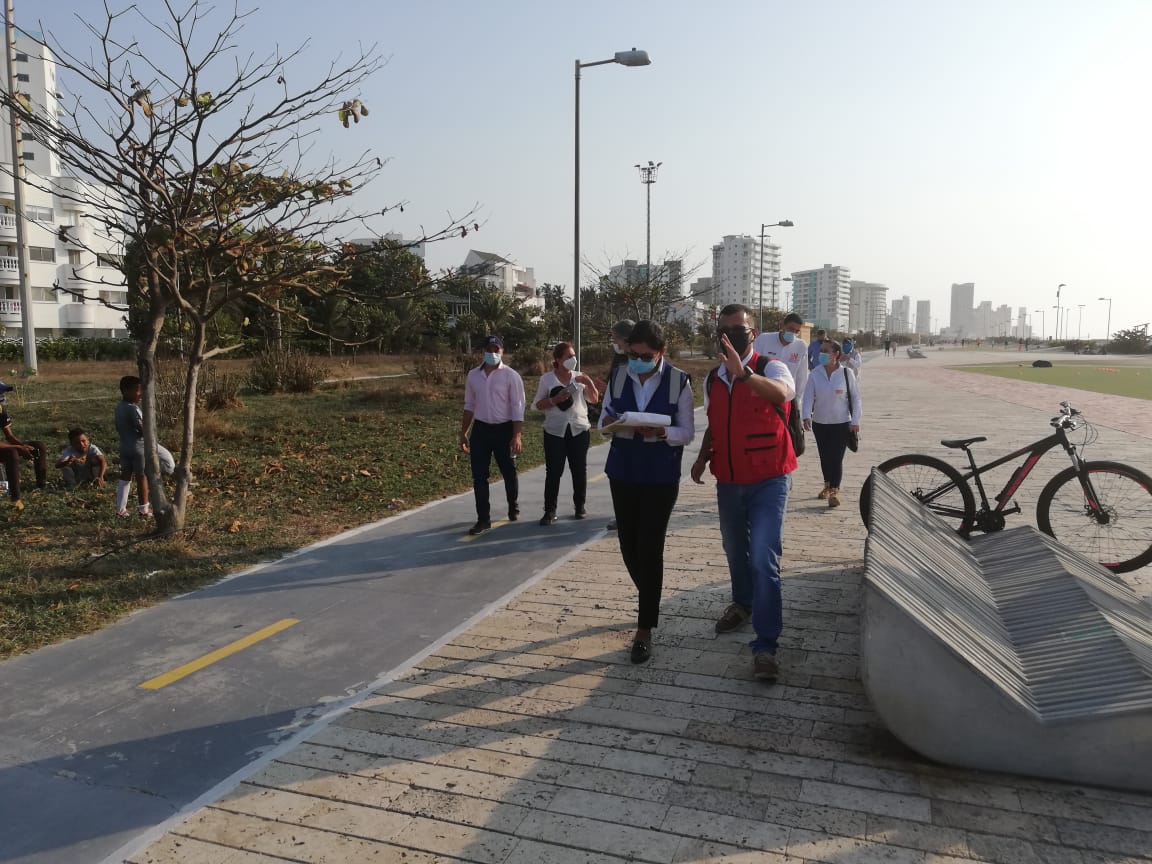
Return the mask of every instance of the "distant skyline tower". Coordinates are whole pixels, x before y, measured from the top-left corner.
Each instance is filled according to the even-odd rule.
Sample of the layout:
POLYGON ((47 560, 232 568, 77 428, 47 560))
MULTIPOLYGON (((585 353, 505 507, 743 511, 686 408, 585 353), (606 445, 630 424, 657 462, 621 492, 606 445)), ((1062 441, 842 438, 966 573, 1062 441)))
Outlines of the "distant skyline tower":
POLYGON ((931 301, 925 300, 921 300, 916 302, 916 309, 915 332, 921 335, 932 336, 931 309, 931 301))
POLYGON ((951 290, 951 303, 949 327, 954 335, 960 337, 967 337, 973 335, 974 297, 974 283, 953 283, 951 290))

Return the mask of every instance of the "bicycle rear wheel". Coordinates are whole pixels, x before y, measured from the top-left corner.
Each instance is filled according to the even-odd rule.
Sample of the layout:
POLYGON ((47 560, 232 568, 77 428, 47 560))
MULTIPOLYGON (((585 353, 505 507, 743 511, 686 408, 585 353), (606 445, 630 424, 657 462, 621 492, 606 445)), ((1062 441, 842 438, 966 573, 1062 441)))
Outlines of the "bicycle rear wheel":
POLYGON ((1131 466, 1109 461, 1093 461, 1084 463, 1099 509, 1092 505, 1074 467, 1069 467, 1055 476, 1042 490, 1037 503, 1037 523, 1039 528, 1066 546, 1118 573, 1134 571, 1152 562, 1152 478, 1131 466))
MULTIPOLYGON (((876 467, 958 532, 966 533, 974 523, 975 503, 972 491, 958 470, 950 464, 934 457, 920 454, 907 454, 887 460, 876 467)), ((870 476, 863 486, 859 498, 861 515, 866 527, 870 510, 872 481, 870 476)))

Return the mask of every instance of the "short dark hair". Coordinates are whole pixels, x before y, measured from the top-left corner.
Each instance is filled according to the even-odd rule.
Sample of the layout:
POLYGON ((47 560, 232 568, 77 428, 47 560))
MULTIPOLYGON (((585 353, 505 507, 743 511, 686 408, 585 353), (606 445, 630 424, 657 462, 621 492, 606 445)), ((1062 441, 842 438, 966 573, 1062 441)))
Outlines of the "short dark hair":
POLYGON ((834 339, 826 338, 820 341, 822 345, 831 345, 835 347, 837 353, 843 353, 842 347, 840 342, 834 339))
POLYGON ((743 313, 751 318, 755 321, 755 313, 748 307, 742 304, 736 303, 725 305, 718 313, 718 317, 725 317, 736 314, 743 313))
POLYGON ((552 352, 554 360, 560 360, 572 346, 570 342, 564 341, 556 344, 552 352))
POLYGON ((74 427, 68 431, 67 436, 70 441, 75 438, 77 438, 82 435, 88 435, 87 431, 81 427, 74 427))
POLYGON ((794 324, 803 325, 803 318, 798 313, 790 312, 784 318, 782 322, 782 326, 790 324, 794 324))
POLYGON ((662 327, 656 322, 649 320, 640 320, 635 326, 627 338, 628 343, 632 344, 639 343, 645 344, 655 351, 662 351, 667 347, 662 327))
POLYGON ((125 395, 137 386, 141 384, 141 380, 138 376, 126 375, 121 378, 119 385, 121 393, 125 395))

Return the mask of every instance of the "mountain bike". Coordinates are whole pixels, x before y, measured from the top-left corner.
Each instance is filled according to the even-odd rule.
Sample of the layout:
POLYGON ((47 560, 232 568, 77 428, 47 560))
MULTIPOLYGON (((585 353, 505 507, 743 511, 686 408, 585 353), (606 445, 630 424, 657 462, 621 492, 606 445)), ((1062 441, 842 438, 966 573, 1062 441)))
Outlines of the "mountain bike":
MULTIPOLYGON (((1050 480, 1037 498, 1037 527, 1064 545, 1118 573, 1129 572, 1152 563, 1152 478, 1136 468, 1113 461, 1085 461, 1079 453, 1098 438, 1095 428, 1069 402, 1061 402, 1060 414, 1049 422, 1054 431, 1051 435, 978 467, 970 446, 987 440, 986 436, 941 440, 942 446, 965 452, 971 469, 964 473, 942 459, 920 454, 900 455, 875 466, 966 538, 975 531, 992 532, 1004 529, 1006 516, 1022 511, 1012 498, 1045 453, 1060 447, 1073 463, 1050 480), (995 498, 995 506, 989 501, 980 475, 1023 456, 1023 460, 995 498), (1077 430, 1084 430, 1083 440, 1077 445, 1068 436, 1077 430), (973 481, 980 498, 979 509, 968 481, 973 481)), ((861 514, 867 526, 870 507, 871 477, 859 496, 861 514)))

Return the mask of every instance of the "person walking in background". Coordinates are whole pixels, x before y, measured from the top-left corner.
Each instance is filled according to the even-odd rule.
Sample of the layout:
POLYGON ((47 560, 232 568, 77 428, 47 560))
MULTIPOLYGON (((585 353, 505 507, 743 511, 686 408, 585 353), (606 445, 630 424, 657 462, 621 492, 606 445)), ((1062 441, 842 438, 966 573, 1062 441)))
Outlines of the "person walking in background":
POLYGON ((502 362, 503 344, 499 336, 489 336, 483 341, 483 363, 468 373, 465 386, 465 395, 460 434, 460 447, 470 458, 478 520, 468 532, 472 535, 482 534, 491 528, 489 482, 491 461, 494 456, 504 481, 509 521, 516 521, 519 515, 518 496, 518 480, 514 456, 522 452, 522 434, 525 406, 525 392, 521 376, 502 362))
POLYGON ((824 329, 817 329, 814 334, 812 343, 808 347, 808 366, 810 371, 814 369, 818 364, 818 357, 821 350, 821 345, 827 337, 827 331, 824 329))
POLYGON ((810 372, 809 367, 808 345, 798 336, 803 327, 803 318, 798 314, 793 312, 787 314, 782 322, 780 331, 773 333, 760 333, 755 339, 753 350, 760 356, 783 362, 788 368, 793 380, 795 395, 793 399, 791 417, 799 418, 801 409, 800 402, 810 372))
POLYGON ((40 490, 47 486, 47 449, 41 441, 24 442, 19 439, 12 430, 12 419, 6 410, 6 394, 16 388, 0 381, 0 428, 3 434, 3 441, 0 441, 0 463, 4 466, 9 495, 12 508, 17 511, 23 511, 21 480, 21 465, 24 460, 32 461, 36 485, 40 490))
POLYGON ((612 370, 600 418, 600 428, 613 433, 605 470, 609 480, 622 558, 638 593, 637 627, 629 657, 634 664, 648 661, 652 650, 652 630, 657 627, 663 579, 663 555, 668 523, 678 495, 684 446, 691 442, 695 433, 691 384, 688 374, 670 364, 665 357, 666 342, 661 327, 653 321, 639 321, 628 337, 628 365, 612 370), (666 425, 634 426, 615 426, 615 421, 627 412, 641 412, 666 418, 666 425))
POLYGON ((860 432, 862 406, 858 383, 853 372, 841 365, 842 347, 833 340, 825 340, 819 358, 821 366, 810 375, 802 402, 804 429, 813 431, 819 453, 824 484, 817 499, 828 500, 828 507, 838 507, 844 457, 850 434, 860 432))
POLYGON ((73 490, 82 485, 90 484, 98 488, 104 484, 107 463, 102 451, 95 445, 91 443, 88 434, 83 428, 75 427, 68 432, 69 445, 62 451, 56 465, 61 471, 64 485, 67 490, 73 490))
MULTIPOLYGON (((609 333, 609 343, 613 350, 612 360, 609 371, 609 377, 616 368, 627 365, 628 359, 628 338, 635 326, 635 322, 630 319, 621 319, 613 324, 609 333)), ((613 531, 617 528, 616 519, 611 519, 606 526, 606 530, 613 531)), ((601 391, 606 392, 608 388, 608 381, 607 376, 602 382, 601 391)))
POLYGON ((590 424, 587 404, 599 402, 599 392, 594 382, 586 375, 577 372, 577 360, 571 342, 560 342, 553 350, 553 369, 541 377, 533 403, 538 410, 544 411, 543 438, 546 467, 544 513, 539 525, 550 525, 556 522, 560 482, 567 462, 572 482, 575 519, 584 519, 587 483, 586 461, 590 442, 590 424))
POLYGON ((851 339, 845 339, 842 346, 843 354, 842 365, 852 370, 858 380, 862 363, 862 355, 856 343, 851 339))
POLYGON ((732 304, 721 309, 718 322, 723 361, 706 379, 705 400, 708 422, 698 457, 691 468, 692 479, 699 484, 708 465, 717 481, 717 503, 722 537, 732 585, 732 602, 714 626, 717 633, 732 632, 751 620, 756 635, 752 642, 754 678, 773 682, 780 673, 776 655, 783 625, 780 568, 784 519, 792 472, 798 467, 786 421, 796 395, 792 375, 785 363, 760 356, 751 346, 756 331, 752 328, 752 312, 741 304, 732 304))

